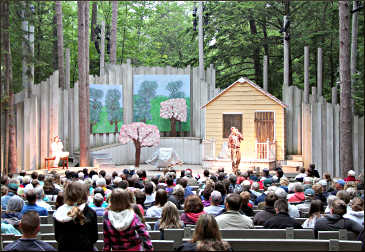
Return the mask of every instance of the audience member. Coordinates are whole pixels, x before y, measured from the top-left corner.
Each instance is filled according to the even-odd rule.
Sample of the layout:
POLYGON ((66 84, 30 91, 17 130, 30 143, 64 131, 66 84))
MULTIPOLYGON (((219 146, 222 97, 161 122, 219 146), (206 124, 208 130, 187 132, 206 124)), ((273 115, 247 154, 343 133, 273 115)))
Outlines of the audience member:
POLYGON ((118 188, 112 191, 110 198, 110 208, 104 212, 104 232, 104 251, 118 250, 141 251, 150 251, 153 249, 151 240, 149 234, 146 229, 144 224, 139 219, 133 210, 129 200, 128 191, 118 188))
POLYGON ((7 209, 7 206, 9 199, 15 195, 16 195, 18 187, 16 180, 10 180, 8 184, 7 185, 8 190, 7 194, 1 197, 1 208, 3 209, 7 209))
POLYGON ((204 211, 208 214, 210 214, 216 216, 220 213, 222 212, 223 208, 222 204, 221 206, 222 198, 221 193, 218 191, 215 190, 211 193, 210 198, 210 206, 204 207, 204 211))
POLYGON ((36 203, 37 197, 36 193, 34 189, 30 189, 25 193, 26 199, 28 202, 29 203, 25 204, 21 212, 23 214, 29 211, 36 211, 41 216, 48 216, 48 210, 43 207, 37 205, 36 203))
POLYGON ((102 206, 104 202, 104 198, 102 194, 98 193, 96 193, 93 198, 93 204, 89 204, 89 208, 90 207, 95 211, 97 216, 103 216, 105 209, 106 208, 102 206))
POLYGON ((258 225, 263 226, 266 220, 270 219, 271 217, 275 215, 276 212, 275 211, 274 204, 277 199, 277 198, 274 192, 269 192, 265 198, 265 206, 264 210, 259 212, 255 214, 253 221, 254 225, 258 225))
POLYGON ((339 179, 335 182, 335 186, 334 190, 331 191, 332 196, 333 195, 336 195, 338 191, 344 190, 345 182, 343 179, 339 179))
POLYGON ((253 221, 248 217, 239 213, 240 208, 242 200, 240 195, 238 194, 232 193, 227 196, 225 201, 225 205, 226 211, 222 214, 216 217, 217 222, 220 229, 242 229, 253 228, 253 221))
POLYGON ((321 211, 322 205, 320 200, 312 200, 309 209, 309 218, 305 220, 303 224, 302 225, 303 228, 314 228, 316 222, 321 216, 321 211))
POLYGON ((294 229, 298 229, 302 228, 301 224, 296 220, 290 217, 288 213, 288 203, 286 200, 282 199, 278 199, 274 204, 275 212, 276 210, 276 215, 275 215, 269 219, 264 223, 264 228, 275 229, 284 229, 288 227, 293 227, 294 229))
POLYGON ((146 214, 147 217, 155 217, 159 218, 161 217, 162 209, 164 205, 167 201, 167 193, 165 190, 161 189, 158 189, 156 193, 155 204, 151 207, 147 209, 146 214))
POLYGON ((61 206, 64 204, 64 195, 62 190, 62 192, 60 191, 57 196, 55 203, 55 208, 56 210, 61 206))
POLYGON ((164 241, 164 229, 175 229, 184 227, 184 224, 180 219, 179 213, 177 208, 176 205, 171 202, 167 202, 164 206, 162 212, 161 218, 156 222, 154 226, 154 230, 159 230, 161 231, 161 235, 160 239, 164 241))
POLYGON ((204 214, 200 216, 198 221, 191 241, 190 242, 186 242, 176 250, 180 251, 232 251, 229 244, 225 241, 223 241, 218 227, 216 219, 211 215, 204 214))
MULTIPOLYGON (((293 205, 288 202, 288 213, 291 218, 299 218, 300 216, 300 214, 298 208, 294 205, 293 205)), ((288 201, 287 198, 288 197, 287 194, 284 189, 280 188, 278 188, 275 190, 275 194, 278 199, 282 199, 286 201, 288 201)))
POLYGON ((295 193, 288 199, 288 202, 303 202, 305 199, 304 190, 304 186, 299 182, 298 181, 295 185, 294 190, 295 193))
POLYGON ((16 195, 15 195, 9 199, 7 207, 6 212, 3 212, 1 216, 1 221, 5 223, 13 225, 15 227, 17 227, 19 224, 21 220, 23 215, 21 212, 24 206, 24 202, 23 199, 16 195))
POLYGON ((22 237, 11 243, 7 245, 4 249, 4 251, 57 251, 54 247, 43 241, 36 239, 37 235, 40 230, 40 219, 38 213, 34 211, 29 211, 24 214, 20 223, 20 228, 22 231, 22 237))
POLYGON ((254 216, 254 213, 252 209, 252 205, 250 202, 249 204, 250 194, 248 191, 245 191, 240 193, 241 201, 241 206, 239 211, 240 213, 250 217, 254 216))
POLYGON ((314 198, 314 194, 315 194, 313 189, 306 189, 304 193, 305 197, 305 201, 303 203, 296 205, 296 206, 302 215, 309 213, 309 209, 311 205, 311 203, 314 198))
POLYGON ((302 168, 299 168, 299 173, 295 176, 295 180, 299 182, 303 182, 304 177, 308 176, 307 175, 304 167, 300 167, 302 168))
POLYGON ((203 204, 200 198, 196 195, 190 195, 185 199, 184 206, 184 212, 180 217, 186 226, 188 224, 195 225, 198 220, 200 215, 205 214, 203 204))
POLYGON ((142 224, 144 224, 147 230, 150 231, 152 230, 151 226, 147 223, 146 222, 144 217, 144 213, 141 210, 141 209, 140 205, 136 204, 131 204, 132 208, 134 212, 137 216, 142 224))
POLYGON ((347 219, 343 217, 346 212, 346 208, 347 208, 346 204, 343 200, 337 199, 336 199, 332 202, 332 206, 330 210, 330 214, 318 219, 315 224, 314 228, 315 238, 319 237, 318 236, 318 231, 334 231, 342 229, 346 229, 346 230, 354 232, 355 234, 359 234, 363 229, 363 226, 362 226, 356 222, 351 219, 347 219))
POLYGON ((184 188, 179 184, 175 186, 171 195, 169 195, 167 200, 175 204, 178 209, 181 210, 182 210, 182 206, 184 203, 184 188))
MULTIPOLYGON (((358 223, 363 226, 364 226, 364 200, 359 197, 355 197, 351 202, 351 209, 347 211, 347 213, 342 217, 349 219, 350 219, 358 223)), ((10 204, 10 201, 9 202, 10 204)))
POLYGON ((37 199, 36 202, 37 205, 46 209, 48 210, 46 211, 51 211, 52 209, 51 205, 50 205, 46 202, 44 200, 44 191, 42 186, 36 186, 38 187, 34 188, 34 191, 36 194, 37 199))
POLYGON ((79 182, 72 182, 66 186, 64 192, 64 204, 56 210, 53 216, 54 222, 55 238, 58 244, 58 248, 60 251, 65 250, 94 250, 94 246, 98 238, 97 217, 95 211, 90 208, 87 204, 88 194, 86 186, 79 182))
POLYGON ((356 181, 356 177, 355 179, 356 174, 354 170, 349 170, 347 174, 348 175, 345 179, 344 177, 344 180, 346 182, 356 181))

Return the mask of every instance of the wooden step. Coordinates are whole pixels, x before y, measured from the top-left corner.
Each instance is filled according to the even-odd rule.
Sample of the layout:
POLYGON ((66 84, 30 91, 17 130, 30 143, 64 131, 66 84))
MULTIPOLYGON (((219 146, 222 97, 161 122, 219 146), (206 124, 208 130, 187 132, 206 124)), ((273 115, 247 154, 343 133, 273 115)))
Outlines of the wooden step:
POLYGON ((302 162, 303 160, 303 156, 301 155, 287 155, 287 160, 300 161, 302 162))
POLYGON ((287 160, 286 165, 295 167, 300 166, 298 167, 303 167, 303 162, 301 161, 287 160))
POLYGON ((282 165, 282 169, 284 173, 297 173, 296 168, 296 166, 284 165, 282 165))

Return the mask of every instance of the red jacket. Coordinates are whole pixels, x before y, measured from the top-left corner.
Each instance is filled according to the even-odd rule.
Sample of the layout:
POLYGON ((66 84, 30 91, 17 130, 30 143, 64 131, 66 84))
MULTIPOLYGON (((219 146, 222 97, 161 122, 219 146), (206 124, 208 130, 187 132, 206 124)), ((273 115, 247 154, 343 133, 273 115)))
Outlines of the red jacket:
POLYGON ((347 182, 352 181, 356 181, 356 178, 353 176, 349 176, 343 179, 345 180, 343 181, 347 182))
POLYGON ((290 202, 301 202, 305 200, 305 197, 304 192, 297 192, 287 200, 290 202))

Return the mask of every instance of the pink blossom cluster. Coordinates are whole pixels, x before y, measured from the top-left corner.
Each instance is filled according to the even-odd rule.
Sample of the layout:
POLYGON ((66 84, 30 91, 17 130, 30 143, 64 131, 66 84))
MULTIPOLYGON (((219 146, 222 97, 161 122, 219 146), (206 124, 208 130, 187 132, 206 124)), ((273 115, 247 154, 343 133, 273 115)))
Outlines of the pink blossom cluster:
POLYGON ((174 118, 179 121, 186 122, 187 118, 187 109, 186 100, 183 98, 177 98, 173 99, 170 99, 160 103, 160 117, 166 119, 174 118))
POLYGON ((119 136, 119 140, 122 144, 126 144, 130 141, 135 140, 141 143, 141 147, 150 147, 159 145, 160 139, 160 133, 157 127, 158 126, 146 124, 142 122, 134 122, 134 123, 122 125, 119 136))

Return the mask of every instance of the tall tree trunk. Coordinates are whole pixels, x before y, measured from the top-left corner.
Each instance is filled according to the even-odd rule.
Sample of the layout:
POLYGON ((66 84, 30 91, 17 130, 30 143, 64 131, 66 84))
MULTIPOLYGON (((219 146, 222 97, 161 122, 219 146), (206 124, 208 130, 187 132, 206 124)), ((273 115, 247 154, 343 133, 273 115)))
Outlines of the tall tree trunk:
POLYGON ((199 74, 200 80, 205 80, 205 76, 204 57, 204 45, 203 18, 203 2, 201 1, 199 1, 199 5, 198 10, 199 14, 198 25, 198 37, 199 59, 199 74))
POLYGON ((53 46, 53 64, 54 70, 57 70, 58 68, 58 44, 57 39, 56 39, 58 34, 57 31, 57 20, 56 5, 56 1, 54 4, 54 8, 53 25, 53 39, 54 37, 53 46))
POLYGON ((4 0, 2 10, 3 8, 3 28, 4 26, 3 33, 3 44, 2 42, 4 52, 5 80, 5 85, 7 94, 9 97, 7 106, 8 106, 7 120, 8 124, 7 127, 9 139, 8 142, 9 143, 8 150, 8 170, 12 173, 16 173, 17 167, 16 144, 15 120, 14 105, 14 98, 12 76, 12 62, 10 44, 9 27, 10 29, 9 20, 9 2, 4 0))
POLYGON ((118 133, 118 122, 116 119, 114 123, 115 127, 115 133, 118 133))
MULTIPOLYGON (((89 38, 89 2, 86 2, 85 5, 85 42, 85 64, 86 70, 85 68, 86 74, 85 72, 86 82, 86 93, 87 121, 87 125, 91 124, 90 123, 90 105, 89 98, 90 100, 89 87, 89 38)), ((90 140, 89 134, 90 136, 91 132, 89 131, 89 127, 87 127, 87 145, 89 150, 90 140)), ((89 156, 89 151, 88 154, 89 156)))
POLYGON ((346 175, 348 170, 353 170, 352 131, 352 120, 351 97, 351 87, 350 64, 350 33, 349 29, 350 17, 350 13, 349 2, 345 1, 339 1, 339 50, 340 82, 341 87, 340 90, 340 163, 342 171, 342 176, 346 175))
MULTIPOLYGON (((357 11, 352 14, 352 30, 351 49, 351 61, 350 65, 351 77, 351 89, 352 109, 353 113, 354 111, 354 103, 352 98, 354 91, 354 85, 355 83, 354 76, 356 72, 357 58, 357 50, 358 30, 358 13, 357 11)), ((358 8, 357 3, 357 1, 353 1, 353 10, 357 9, 358 8)))
MULTIPOLYGON (((255 47, 254 52, 252 58, 254 62, 255 76, 255 82, 259 85, 261 82, 261 78, 262 74, 260 60, 260 50, 257 45, 253 44, 254 49, 255 47)), ((251 16, 249 20, 250 27, 250 31, 252 35, 256 36, 257 34, 257 30, 255 21, 252 16, 251 16)))
POLYGON ((176 127, 176 118, 172 117, 171 119, 170 117, 171 132, 171 137, 175 137, 177 136, 176 127))
POLYGON ((63 31, 62 16, 63 16, 62 12, 62 8, 61 1, 56 1, 56 5, 55 10, 56 8, 57 26, 57 35, 58 59, 59 80, 59 86, 61 89, 65 89, 65 80, 64 61, 64 56, 63 37, 63 31))
POLYGON ((123 33, 122 48, 121 63, 122 64, 123 64, 124 54, 125 38, 126 28, 126 24, 128 12, 128 8, 126 7, 128 7, 127 2, 123 2, 125 3, 125 19, 123 23, 123 33))
POLYGON ((90 137, 86 134, 88 126, 87 121, 87 109, 86 90, 86 78, 85 49, 85 2, 81 1, 78 1, 78 51, 79 89, 79 130, 80 138, 79 136, 80 142, 80 166, 88 166, 88 153, 87 138, 90 137))
POLYGON ((97 24, 97 8, 98 10, 97 2, 93 2, 92 6, 92 10, 91 27, 91 41, 95 41, 96 39, 95 28, 97 24))
POLYGON ((117 24, 118 7, 118 3, 117 1, 113 1, 112 4, 112 19, 111 36, 111 40, 110 57, 110 61, 112 64, 116 64, 116 42, 117 24))

